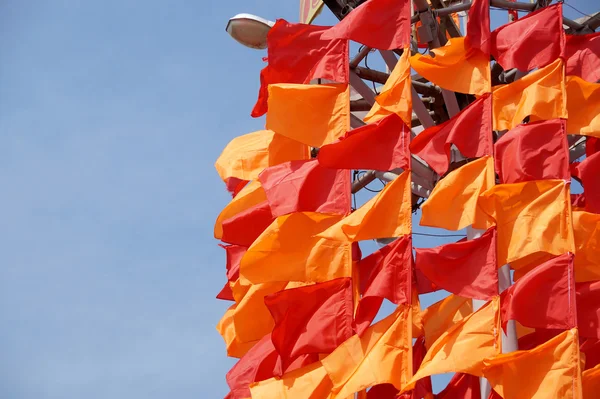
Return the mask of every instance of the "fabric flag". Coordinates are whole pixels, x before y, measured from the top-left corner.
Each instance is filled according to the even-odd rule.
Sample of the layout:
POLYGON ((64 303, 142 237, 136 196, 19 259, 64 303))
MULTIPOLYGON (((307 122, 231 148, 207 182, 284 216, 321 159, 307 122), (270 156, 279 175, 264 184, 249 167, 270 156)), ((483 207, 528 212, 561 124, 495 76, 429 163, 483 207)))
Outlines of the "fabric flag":
POLYGON ((258 177, 264 190, 273 215, 276 217, 295 212, 314 212, 345 215, 350 213, 351 201, 351 187, 350 174, 347 170, 335 169, 328 169, 321 166, 317 160, 294 161, 267 168, 258 177))
POLYGON ((538 121, 559 118, 567 119, 567 99, 565 93, 564 65, 562 59, 558 59, 545 67, 537 70, 510 84, 497 86, 493 90, 493 130, 502 130, 511 129, 522 122, 527 116, 536 117, 538 121))
MULTIPOLYGON (((432 391, 432 382, 430 377, 426 377, 418 381, 412 393, 411 398, 415 398, 434 399, 432 391)), ((424 336, 418 337, 413 345, 413 370, 418 370, 420 367, 425 357, 427 350, 425 342, 424 336)))
POLYGON ((232 195, 232 198, 236 198, 235 197, 249 182, 249 180, 244 180, 237 178, 233 177, 229 177, 223 180, 226 186, 227 191, 232 195))
POLYGON ((240 280, 255 283, 271 281, 287 281, 320 282, 326 281, 341 277, 351 277, 352 269, 352 256, 351 243, 336 241, 315 236, 341 220, 341 216, 306 212, 279 216, 250 247, 242 259, 240 269, 240 280))
MULTIPOLYGON (((519 350, 529 350, 534 348, 546 342, 555 337, 564 331, 564 329, 530 329, 534 331, 533 332, 518 338, 518 346, 519 350)), ((518 326, 523 329, 528 327, 523 327, 519 322, 518 326)), ((519 333, 519 328, 517 328, 517 336, 519 333)))
POLYGON ((267 37, 268 65, 261 71, 260 78, 261 85, 258 98, 251 115, 257 117, 264 115, 268 108, 268 85, 273 84, 283 83, 308 84, 311 80, 319 78, 341 83, 349 83, 349 68, 348 64, 349 50, 349 44, 347 40, 324 39, 323 36, 329 27, 292 23, 279 19, 268 32, 267 37))
POLYGON ((600 84, 586 82, 582 79, 575 76, 569 76, 566 83, 567 105, 568 114, 567 127, 567 133, 585 135, 600 138, 600 84))
POLYGON ((600 214, 579 211, 573 212, 573 226, 575 245, 575 280, 578 282, 600 280, 600 256, 597 255, 600 253, 600 214))
POLYGON ((320 147, 325 144, 332 143, 345 134, 350 128, 350 117, 349 86, 345 84, 302 85, 298 84, 271 84, 269 88, 269 111, 266 118, 266 128, 277 133, 312 147, 320 147))
POLYGON ((476 312, 466 317, 446 331, 434 342, 430 346, 421 366, 402 391, 410 390, 418 380, 431 375, 452 372, 462 372, 478 376, 482 375, 483 362, 485 358, 493 357, 501 351, 501 335, 498 330, 500 320, 499 315, 499 298, 496 297, 476 312))
POLYGON ((369 0, 354 9, 342 20, 326 32, 322 37, 328 39, 345 39, 352 40, 370 47, 382 50, 391 50, 405 48, 410 46, 411 28, 411 3, 407 0, 369 0))
POLYGON ((371 323, 377 314, 385 298, 395 304, 410 304, 412 293, 412 240, 409 234, 396 240, 363 259, 359 262, 360 290, 362 297, 357 308, 356 317, 357 332, 360 336, 371 323))
POLYGON ((572 75, 577 76, 589 82, 597 82, 600 78, 600 32, 584 35, 566 35, 565 57, 566 61, 566 75, 572 75))
POLYGON ((392 114, 397 114, 403 120, 406 125, 410 127, 412 122, 412 98, 411 73, 411 66, 409 61, 410 51, 405 49, 399 59, 383 87, 382 87, 379 95, 375 98, 376 102, 368 113, 364 118, 365 122, 371 123, 375 122, 392 114))
POLYGON ((370 388, 367 392, 366 399, 396 399, 399 390, 395 388, 392 384, 380 384, 370 388))
POLYGON ((416 267, 432 282, 437 286, 456 295, 476 299, 489 300, 498 294, 498 267, 496 261, 495 228, 490 228, 481 237, 471 240, 447 244, 433 248, 416 248, 416 267))
POLYGON ((427 128, 415 137, 410 144, 411 152, 426 161, 428 165, 440 175, 444 175, 448 171, 452 144, 456 146, 463 156, 470 158, 477 158, 492 154, 493 148, 491 115, 492 103, 490 95, 485 95, 472 103, 451 119, 438 125, 427 128))
POLYGON ((215 223, 214 230, 214 237, 217 239, 221 239, 223 234, 223 222, 266 201, 267 200, 266 195, 262 187, 258 181, 252 181, 243 188, 220 213, 215 223))
POLYGON ((226 250, 226 270, 227 282, 217 297, 218 299, 229 300, 235 300, 235 299, 231 290, 230 283, 232 283, 239 278, 239 266, 242 256, 246 253, 247 247, 236 245, 218 245, 226 250))
POLYGON ((568 252, 575 252, 571 216, 569 188, 569 184, 561 180, 539 180, 530 182, 498 185, 483 193, 479 200, 479 204, 487 214, 495 220, 497 225, 497 260, 499 266, 538 252, 545 252, 550 254, 559 255, 568 252))
POLYGON ((323 360, 322 363, 333 384, 333 392, 336 397, 344 398, 354 393, 371 386, 386 383, 391 383, 398 389, 404 386, 412 374, 412 348, 411 325, 411 311, 408 305, 400 305, 392 314, 367 329, 362 337, 355 335, 341 345, 323 360))
POLYGON ((600 153, 596 153, 588 157, 576 167, 578 175, 584 188, 586 203, 586 211, 594 213, 600 213, 600 185, 599 181, 600 171, 600 153))
POLYGON ((495 144, 495 160, 496 170, 500 178, 500 183, 516 183, 535 180, 554 179, 570 180, 569 167, 569 154, 566 136, 566 121, 561 119, 550 120, 519 125, 502 136, 495 144))
POLYGON ((357 210, 319 234, 321 238, 344 242, 351 241, 358 241, 381 238, 397 237, 411 233, 411 215, 412 209, 411 194, 411 178, 410 169, 402 173, 390 183, 386 185, 384 189, 357 210))
POLYGON ((478 49, 469 47, 465 38, 460 37, 450 39, 446 45, 432 50, 435 56, 416 54, 410 58, 410 63, 413 69, 424 78, 445 89, 462 93, 481 95, 491 92, 491 73, 489 56, 478 49))
POLYGON ((222 222, 222 230, 221 241, 228 243, 249 247, 261 233, 271 224, 274 219, 271 209, 267 201, 262 202, 241 212, 222 222))
POLYGON ((580 336, 600 339, 600 281, 595 281, 593 282, 578 283, 576 286, 577 295, 577 319, 580 336))
POLYGON ((500 355, 494 358, 485 360, 484 374, 494 389, 505 399, 514 399, 527 398, 536 399, 555 398, 572 399, 581 398, 581 372, 580 367, 577 329, 572 329, 562 333, 549 341, 531 350, 514 352, 500 355))
POLYGON ((600 391, 600 366, 596 366, 595 368, 587 370, 582 373, 582 399, 595 399, 600 391))
POLYGON ((487 190, 491 189, 495 184, 494 161, 491 156, 485 156, 477 160, 470 162, 451 172, 444 178, 436 184, 430 196, 421 207, 422 215, 419 225, 426 226, 444 228, 448 230, 460 230, 470 225, 479 229, 487 229, 489 225, 488 219, 479 205, 479 197, 487 190))
POLYGON ((318 154, 318 162, 324 167, 338 169, 371 170, 387 171, 399 168, 406 169, 410 168, 408 147, 410 142, 410 130, 397 114, 390 115, 374 123, 365 125, 347 132, 339 141, 321 147, 318 154))
POLYGON ((481 399, 480 388, 480 378, 469 374, 461 373, 455 373, 444 390, 443 390, 434 398, 439 399, 481 399))
POLYGON ((596 153, 600 152, 600 138, 593 137, 589 135, 586 139, 586 156, 590 156, 596 153))
MULTIPOLYGON (((215 167, 220 177, 227 182, 231 177, 243 180, 254 180, 266 167, 293 160, 310 159, 310 152, 306 145, 268 130, 262 130, 234 138, 225 148, 215 163, 215 167)), ((238 185, 231 181, 233 186, 238 185)))
POLYGON ((572 194, 570 195, 572 207, 573 212, 574 211, 584 211, 586 206, 585 202, 585 195, 584 193, 580 193, 578 194, 572 194))
POLYGON ((584 338, 580 345, 580 351, 585 357, 585 369, 593 368, 600 364, 600 340, 592 338, 584 338))
POLYGON ((332 383, 320 361, 285 374, 280 378, 272 378, 249 385, 252 399, 269 399, 292 398, 327 399, 334 399, 332 392, 332 383))
POLYGON ((450 295, 427 308, 422 312, 422 321, 425 338, 426 347, 430 348, 445 332, 450 330, 452 326, 460 322, 473 313, 473 308, 471 299, 454 295, 450 295))
POLYGON ((283 369, 287 368, 291 362, 301 355, 310 354, 328 354, 354 334, 353 315, 353 301, 352 282, 350 278, 342 278, 322 283, 285 290, 265 297, 265 303, 273 318, 275 325, 272 332, 272 340, 277 352, 281 357, 283 369))
POLYGON ((516 68, 524 72, 543 67, 558 59, 563 54, 565 42, 565 34, 562 25, 562 4, 558 3, 535 11, 518 20, 500 27, 491 33, 492 41, 492 54, 498 63, 506 70, 516 68))
POLYGON ((246 354, 258 341, 258 339, 246 342, 242 342, 237 336, 233 319, 233 315, 236 309, 236 305, 234 305, 228 309, 218 323, 216 327, 217 330, 222 337, 226 345, 227 356, 240 358, 246 354))
POLYGON ((573 271, 573 254, 563 254, 533 269, 502 293, 501 301, 502 320, 505 328, 508 320, 516 320, 522 325, 533 328, 556 329, 569 329, 577 326, 574 276, 573 271))
POLYGON ((468 12, 467 29, 466 41, 471 48, 479 49, 480 50, 487 55, 489 55, 491 51, 490 13, 490 7, 489 0, 472 0, 470 8, 468 12))

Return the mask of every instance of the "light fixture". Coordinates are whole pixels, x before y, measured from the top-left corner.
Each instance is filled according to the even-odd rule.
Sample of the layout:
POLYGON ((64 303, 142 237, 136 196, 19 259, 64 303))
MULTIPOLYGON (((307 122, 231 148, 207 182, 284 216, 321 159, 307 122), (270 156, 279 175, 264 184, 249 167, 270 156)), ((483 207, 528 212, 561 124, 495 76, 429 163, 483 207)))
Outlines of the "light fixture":
POLYGON ((242 13, 230 18, 225 29, 233 39, 247 47, 257 49, 263 49, 267 48, 267 36, 268 32, 274 24, 273 22, 251 14, 242 13))

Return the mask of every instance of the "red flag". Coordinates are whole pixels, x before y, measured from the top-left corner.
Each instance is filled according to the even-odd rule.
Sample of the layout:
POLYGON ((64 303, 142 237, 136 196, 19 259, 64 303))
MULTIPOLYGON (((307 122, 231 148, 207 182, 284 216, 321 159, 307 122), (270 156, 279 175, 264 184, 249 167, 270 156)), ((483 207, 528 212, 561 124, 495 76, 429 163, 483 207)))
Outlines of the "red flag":
POLYGON ((362 335, 374 319, 384 299, 388 300, 395 304, 411 303, 412 271, 412 239, 410 235, 401 237, 370 255, 359 262, 359 272, 361 285, 360 290, 362 296, 357 309, 355 317, 358 335, 362 335))
POLYGON ((581 210, 584 210, 586 206, 585 196, 584 192, 579 194, 570 194, 571 204, 573 208, 581 208, 581 210))
POLYGON ((517 183, 534 180, 557 179, 570 180, 569 167, 569 154, 566 136, 566 121, 561 119, 554 120, 542 121, 517 126, 501 137, 495 144, 495 165, 502 184, 517 183))
POLYGON ((600 339, 600 281, 594 281, 592 282, 576 283, 577 309, 577 319, 580 336, 600 339))
POLYGON ((224 242, 249 247, 262 232, 271 224, 274 219, 268 201, 263 202, 241 212, 222 222, 222 235, 221 240, 224 242))
POLYGON ((471 158, 480 157, 487 155, 492 155, 492 147, 491 96, 487 94, 478 99, 449 120, 443 123, 426 129, 415 137, 410 144, 410 149, 412 153, 417 155, 423 159, 440 175, 445 174, 448 169, 450 157, 451 145, 454 144, 460 151, 463 156, 471 158))
POLYGON ((584 188, 585 200, 585 207, 586 211, 594 213, 600 213, 600 153, 596 153, 588 157, 576 167, 576 176, 579 177, 584 188))
POLYGON ((350 213, 351 199, 351 189, 350 174, 347 170, 323 168, 316 159, 302 161, 292 161, 270 167, 261 172, 258 178, 264 190, 273 215, 277 217, 296 212, 314 212, 345 215, 350 213))
POLYGON ((239 278, 239 266, 242 257, 247 250, 247 247, 236 245, 225 245, 219 244, 226 252, 226 271, 227 281, 221 291, 217 296, 217 299, 234 301, 235 300, 231 289, 230 282, 233 282, 239 278))
POLYGON ((600 138, 593 137, 591 136, 587 136, 586 139, 586 156, 588 157, 596 153, 600 152, 600 138))
POLYGON ((516 320, 524 326, 534 328, 557 329, 570 329, 576 326, 575 288, 573 270, 573 255, 568 253, 554 258, 533 269, 502 293, 501 314, 504 328, 508 320, 516 320))
POLYGON ((275 326, 272 332, 272 340, 275 347, 282 359, 283 370, 298 356, 306 354, 324 354, 329 353, 354 334, 353 317, 353 301, 352 282, 350 278, 341 278, 322 283, 281 291, 265 297, 265 302, 275 322, 275 326))
POLYGON ((502 26, 491 33, 492 43, 492 54, 498 63, 506 70, 516 68, 522 71, 529 71, 535 68, 541 68, 553 62, 563 54, 565 41, 565 34, 562 25, 562 2, 538 10, 529 14, 523 18, 502 26))
POLYGON ((270 30, 267 37, 268 53, 268 66, 263 69, 260 76, 261 84, 258 100, 251 114, 255 118, 263 115, 267 112, 268 84, 291 83, 302 84, 309 83, 312 79, 321 78, 340 83, 347 83, 349 78, 348 53, 349 44, 347 40, 325 39, 323 35, 330 27, 290 23, 284 20, 278 20, 270 30))
POLYGON ((580 346, 580 352, 585 354, 585 369, 589 369, 594 367, 600 363, 600 340, 592 338, 584 338, 580 346))
POLYGON ((436 399, 481 399, 480 388, 480 379, 479 377, 464 373, 455 373, 444 390, 436 395, 436 399))
POLYGON ((600 78, 600 32, 584 35, 566 35, 565 57, 566 61, 566 75, 573 75, 578 76, 589 82, 597 82, 600 78))
POLYGON ((351 169, 365 169, 387 171, 399 168, 410 169, 408 148, 410 140, 410 130, 396 113, 375 122, 350 131, 337 142, 321 147, 318 156, 319 163, 328 168, 351 169))
POLYGON ((494 296, 498 295, 498 268, 496 260, 495 228, 489 228, 481 237, 471 240, 448 244, 432 248, 416 248, 416 269, 421 271, 429 280, 438 287, 460 296, 477 299, 488 300, 494 296))
POLYGON ((371 387, 367 392, 366 399, 395 399, 399 391, 399 390, 395 388, 392 384, 381 384, 371 387))
POLYGON ((530 350, 548 341, 563 332, 563 330, 557 329, 535 329, 534 332, 523 336, 518 339, 518 346, 519 350, 530 350))
POLYGON ((411 6, 409 0, 368 0, 353 10, 341 21, 324 34, 323 38, 334 39, 349 39, 373 48, 384 50, 390 50, 406 48, 410 46, 411 24, 411 6))
POLYGON ((491 39, 490 38, 490 9, 489 0, 472 0, 468 14, 467 29, 467 34, 466 39, 469 46, 480 50, 486 54, 490 54, 491 39))
POLYGON ((229 177, 225 179, 226 188, 228 192, 230 192, 233 198, 244 188, 249 181, 248 180, 244 180, 234 177, 229 177))

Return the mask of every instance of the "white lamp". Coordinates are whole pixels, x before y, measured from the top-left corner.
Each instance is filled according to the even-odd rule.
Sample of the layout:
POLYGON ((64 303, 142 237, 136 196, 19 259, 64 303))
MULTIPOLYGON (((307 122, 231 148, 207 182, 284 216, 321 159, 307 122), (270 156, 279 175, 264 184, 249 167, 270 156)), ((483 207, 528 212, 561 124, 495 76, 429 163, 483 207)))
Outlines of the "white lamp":
POLYGON ((273 22, 251 14, 242 13, 234 16, 227 22, 226 30, 233 39, 245 46, 256 49, 263 49, 267 48, 267 36, 268 32, 274 24, 273 22))

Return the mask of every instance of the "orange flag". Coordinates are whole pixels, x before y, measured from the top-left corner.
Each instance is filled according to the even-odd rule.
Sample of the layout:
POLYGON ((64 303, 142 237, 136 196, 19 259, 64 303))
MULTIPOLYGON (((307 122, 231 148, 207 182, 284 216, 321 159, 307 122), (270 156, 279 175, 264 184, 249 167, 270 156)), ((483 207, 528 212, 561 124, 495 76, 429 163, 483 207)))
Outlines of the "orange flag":
POLYGON ((252 399, 306 398, 311 399, 333 399, 332 388, 332 383, 320 361, 285 374, 280 378, 273 378, 251 384, 250 389, 252 399))
POLYGON ((503 354, 484 361, 485 365, 483 372, 495 391, 499 393, 504 399, 519 399, 523 398, 538 399, 554 398, 569 399, 578 399, 582 397, 582 392, 579 347, 578 334, 577 329, 571 329, 560 334, 534 349, 503 354))
POLYGON ((258 181, 252 181, 245 186, 230 202, 221 212, 217 218, 214 228, 214 237, 221 240, 223 233, 223 222, 234 216, 266 201, 267 199, 266 195, 261 185, 258 181))
POLYGON ((497 259, 499 266, 538 252, 545 252, 556 255, 574 251, 573 231, 571 221, 571 209, 569 189, 569 183, 562 180, 538 180, 521 183, 497 185, 483 194, 479 199, 479 203, 485 212, 495 220, 497 225, 497 246, 498 254, 497 259))
POLYGON ((230 141, 221 154, 215 163, 215 167, 220 177, 225 181, 229 178, 235 178, 243 180, 252 180, 256 178, 260 172, 269 166, 276 165, 288 161, 310 159, 310 153, 308 147, 304 144, 268 130, 263 130, 237 137, 230 141))
POLYGON ((345 242, 346 241, 357 241, 381 238, 397 237, 411 233, 411 173, 408 169, 386 186, 383 190, 357 210, 319 234, 318 237, 345 242))
POLYGON ((241 260, 240 271, 240 280, 256 283, 275 281, 325 282, 340 277, 352 277, 352 256, 351 243, 336 241, 316 236, 343 218, 338 215, 331 215, 309 212, 299 212, 278 217, 254 242, 241 260))
POLYGON ((433 50, 435 57, 416 54, 410 58, 411 65, 421 76, 445 89, 462 93, 481 95, 491 92, 491 81, 490 58, 478 49, 472 48, 468 45, 464 37, 453 38, 444 46, 433 50))
POLYGON ((567 122, 567 133, 600 137, 600 84, 588 82, 576 76, 568 76, 566 85, 568 117, 567 122))
POLYGON ((510 84, 494 87, 493 94, 493 122, 494 130, 500 130, 511 129, 522 122, 526 117, 532 115, 534 120, 562 118, 567 119, 567 112, 565 90, 564 67, 562 59, 557 59, 553 63, 530 74, 510 84))
POLYGON ((582 398, 585 399, 596 399, 598 394, 600 391, 600 364, 592 368, 587 370, 582 373, 582 389, 583 393, 582 398))
POLYGON ((478 376, 482 375, 483 362, 485 358, 491 357, 500 353, 501 347, 499 297, 495 297, 476 312, 466 317, 441 335, 437 340, 430 345, 421 366, 403 390, 404 391, 411 390, 419 379, 436 374, 451 372, 462 372, 478 376))
POLYGON ((370 123, 375 122, 391 114, 397 114, 409 128, 411 126, 412 118, 412 90, 410 74, 411 72, 411 66, 409 61, 410 51, 405 49, 385 84, 382 88, 380 93, 376 98, 376 102, 363 120, 370 123))
POLYGON ((578 282, 600 280, 600 214, 581 211, 573 211, 573 224, 575 247, 575 261, 574 265, 575 273, 575 280, 578 282))
POLYGON ((226 345, 227 355, 231 357, 241 358, 244 355, 259 341, 255 340, 247 342, 242 342, 237 337, 233 320, 233 314, 235 313, 236 305, 234 305, 226 311, 224 315, 218 323, 216 327, 217 330, 224 340, 226 345))
POLYGON ((345 134, 350 128, 349 86, 345 84, 304 85, 300 84, 273 84, 269 86, 268 112, 266 119, 266 128, 277 133, 312 147, 320 147, 325 144, 332 143, 345 134))
POLYGON ((333 390, 335 397, 343 398, 368 387, 391 382, 398 390, 404 386, 412 374, 412 358, 411 311, 409 305, 400 305, 391 315, 368 328, 362 336, 355 335, 341 345, 329 355, 322 360, 323 365, 333 384, 333 390))
POLYGON ((444 228, 450 230, 460 230, 470 225, 480 229, 487 229, 490 225, 486 215, 478 204, 478 198, 483 192, 493 187, 495 183, 494 162, 493 158, 489 156, 484 156, 451 172, 436 185, 429 198, 423 203, 420 225, 425 226, 444 228))
POLYGON ((466 298, 455 295, 451 295, 426 308, 422 313, 422 320, 426 347, 430 347, 433 343, 439 339, 441 335, 450 329, 454 325, 461 321, 466 317, 473 313, 472 299, 466 298))

